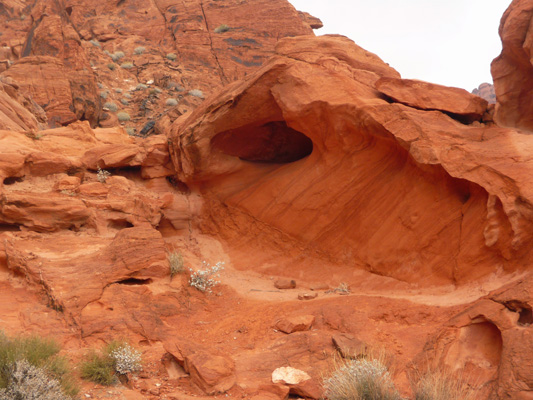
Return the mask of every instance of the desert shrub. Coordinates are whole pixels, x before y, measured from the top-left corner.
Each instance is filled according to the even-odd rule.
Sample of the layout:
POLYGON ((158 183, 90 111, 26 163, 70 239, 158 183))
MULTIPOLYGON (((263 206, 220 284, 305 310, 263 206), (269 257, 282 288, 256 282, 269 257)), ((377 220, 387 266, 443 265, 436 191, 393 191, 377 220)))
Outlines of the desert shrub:
POLYGON ((228 25, 224 24, 222 24, 214 29, 214 32, 217 33, 221 33, 226 32, 230 30, 230 27, 228 25))
POLYGON ((0 400, 69 400, 72 398, 64 394, 58 380, 49 377, 43 369, 35 367, 25 360, 19 360, 9 367, 9 374, 10 378, 7 387, 0 389, 0 400))
POLYGON ((202 98, 204 97, 204 95, 202 91, 198 89, 193 89, 188 92, 188 94, 195 97, 202 98))
POLYGON ((113 102, 106 102, 104 105, 105 109, 106 108, 110 110, 108 111, 115 112, 118 110, 118 106, 113 102))
POLYGON ((132 95, 128 93, 125 93, 123 96, 127 99, 131 99, 132 97, 132 95))
POLYGON ((134 349, 128 344, 124 342, 113 341, 105 347, 99 352, 92 351, 87 356, 81 367, 81 374, 82 378, 102 385, 110 385, 116 382, 116 378, 117 374, 124 374, 137 372, 142 370, 142 360, 141 353, 134 349))
POLYGON ((172 107, 177 105, 178 103, 178 101, 176 99, 170 98, 166 100, 165 104, 168 106, 172 106, 172 107))
POLYGON ((453 376, 453 374, 439 370, 434 371, 427 371, 418 381, 414 389, 415 400, 474 400, 473 392, 469 389, 460 377, 453 376))
POLYGON ((116 93, 120 93, 119 94, 123 92, 124 91, 120 88, 116 88, 114 89, 116 93))
POLYGON ((144 53, 146 49, 144 48, 146 47, 140 46, 136 48, 135 47, 134 54, 136 55, 140 55, 144 53))
POLYGON ((101 91, 99 94, 101 98, 106 99, 107 99, 109 92, 107 91, 101 91))
POLYGON ((125 98, 123 98, 119 101, 124 105, 129 105, 129 100, 125 98))
POLYGON ((172 61, 173 61, 177 59, 177 55, 173 53, 170 53, 166 55, 166 58, 172 61))
POLYGON ((126 127, 126 133, 131 136, 135 136, 135 128, 133 127, 126 127))
POLYGON ((127 112, 123 111, 121 111, 117 113, 118 120, 122 122, 128 121, 130 120, 130 116, 127 112))
POLYGON ((156 88, 151 88, 149 92, 150 95, 154 95, 159 94, 163 91, 159 88, 155 87, 156 88))
POLYGON ((110 63, 106 65, 108 66, 107 67, 111 70, 112 70, 112 71, 116 69, 116 65, 114 63, 110 63))
MULTIPOLYGON (((47 339, 36 336, 13 338, 9 338, 0 332, 0 390, 0 399, 42 399, 39 397, 24 397, 23 393, 31 396, 35 393, 39 394, 44 387, 36 384, 40 382, 49 382, 53 380, 57 382, 57 387, 69 396, 77 395, 78 389, 70 373, 70 369, 67 361, 58 355, 60 349, 58 344, 53 339, 47 339), (32 390, 31 385, 37 385, 32 390), (23 380, 25 375, 28 380, 23 380)), ((48 393, 42 392, 43 399, 52 399, 55 397, 43 397, 48 393)))
POLYGON ((124 69, 132 69, 134 66, 132 62, 125 62, 121 64, 120 67, 124 69))
POLYGON ((395 388, 389 373, 385 365, 379 359, 363 359, 343 361, 332 373, 329 377, 324 380, 325 396, 330 400, 401 400, 400 396, 395 388))
POLYGON ((195 271, 189 268, 191 274, 189 280, 189 285, 203 292, 212 292, 212 288, 219 284, 221 282, 214 279, 223 268, 224 262, 217 262, 214 267, 205 261, 203 261, 203 267, 197 271, 195 271))
POLYGON ((106 54, 108 54, 111 58, 115 62, 121 59, 126 56, 125 55, 124 52, 120 51, 115 51, 117 52, 110 54, 112 53, 107 52, 106 54))
POLYGON ((101 45, 97 39, 94 39, 90 40, 90 43, 94 46, 100 48, 101 46, 101 45))
POLYGON ((184 261, 182 256, 180 253, 176 251, 172 251, 167 254, 167 258, 169 262, 170 268, 170 273, 171 277, 184 271, 184 261))
POLYGON ((105 183, 107 180, 111 175, 111 173, 106 170, 102 169, 98 166, 97 169, 97 180, 101 183, 105 183))
POLYGON ((140 83, 136 86, 136 90, 145 90, 149 87, 146 84, 140 83))

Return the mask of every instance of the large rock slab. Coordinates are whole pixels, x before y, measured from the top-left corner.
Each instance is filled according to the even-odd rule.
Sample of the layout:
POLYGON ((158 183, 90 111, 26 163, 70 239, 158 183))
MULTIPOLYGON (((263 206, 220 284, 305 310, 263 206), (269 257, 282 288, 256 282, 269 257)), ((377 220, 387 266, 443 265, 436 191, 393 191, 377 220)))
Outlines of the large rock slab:
POLYGON ((402 79, 384 77, 376 82, 376 88, 381 92, 398 102, 418 109, 429 110, 439 110, 453 115, 469 122, 482 119, 483 115, 487 111, 488 102, 482 98, 472 94, 463 89, 444 86, 418 80, 402 79))

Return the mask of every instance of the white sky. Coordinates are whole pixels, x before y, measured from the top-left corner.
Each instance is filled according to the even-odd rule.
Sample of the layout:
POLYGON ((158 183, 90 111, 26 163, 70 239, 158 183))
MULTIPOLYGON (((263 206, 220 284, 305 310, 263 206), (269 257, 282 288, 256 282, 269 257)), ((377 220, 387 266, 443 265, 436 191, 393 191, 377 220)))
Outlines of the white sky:
POLYGON ((298 10, 305 11, 322 20, 324 27, 314 31, 316 35, 335 33, 347 36, 360 46, 376 54, 400 73, 403 78, 423 80, 449 86, 460 87, 470 91, 484 82, 492 83, 490 72, 490 63, 501 52, 501 41, 498 35, 499 20, 512 0, 289 0, 298 10))

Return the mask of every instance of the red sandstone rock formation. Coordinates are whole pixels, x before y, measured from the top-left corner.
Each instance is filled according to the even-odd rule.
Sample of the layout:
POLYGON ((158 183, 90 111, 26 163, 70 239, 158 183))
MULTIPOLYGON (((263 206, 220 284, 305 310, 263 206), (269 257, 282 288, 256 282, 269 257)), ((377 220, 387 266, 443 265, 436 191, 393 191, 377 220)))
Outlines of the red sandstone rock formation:
POLYGON ((533 3, 528 0, 514 0, 504 14, 501 20, 499 31, 502 42, 502 53, 492 63, 491 68, 497 100, 495 118, 500 125, 529 130, 533 130, 533 118, 531 98, 530 94, 533 87, 533 66, 531 60, 531 55, 533 51, 533 39, 529 28, 533 19, 533 3))
POLYGON ((317 23, 282 1, 137 2, 129 2, 19 2, 3 1, 0 17, 5 26, 0 53, 5 69, 0 86, 0 306, 2 327, 8 334, 33 333, 56 336, 65 346, 65 354, 77 362, 86 351, 117 338, 127 338, 143 352, 145 372, 127 388, 84 385, 82 393, 99 400, 107 397, 209 399, 203 395, 225 392, 235 398, 284 399, 290 395, 320 399, 320 380, 338 354, 348 357, 385 347, 398 365, 393 378, 405 397, 412 395, 408 376, 430 364, 462 372, 477 389, 476 398, 526 399, 532 391, 530 329, 533 322, 530 273, 532 229, 531 156, 533 142, 522 132, 493 125, 479 98, 450 88, 400 79, 399 73, 369 52, 340 36, 312 37, 310 28, 317 23), (220 284, 208 295, 189 286, 187 273, 170 276, 168 252, 181 253, 185 267, 196 269, 204 262, 226 261, 220 284), (110 107, 100 108, 103 102, 125 100, 132 118, 124 127, 143 126, 143 139, 129 136, 110 107), (272 372, 291 365, 311 378, 297 384, 272 382, 272 372), (199 88, 214 95, 199 106, 201 99, 186 92, 199 88), (169 96, 183 96, 175 109, 164 103, 169 96), (308 36, 279 40, 274 57, 268 61, 278 38, 304 33, 308 36), (104 52, 125 51, 123 59, 115 62, 104 52), (124 60, 134 63, 130 70, 118 67, 124 60), (53 83, 42 80, 61 71, 53 83), (47 122, 66 126, 46 130, 47 122), (176 61, 165 58, 168 52, 176 52, 176 61), (214 32, 223 23, 230 29, 214 32))
MULTIPOLYGON (((222 208, 210 204, 205 213, 213 209, 231 219, 236 212, 243 214, 281 232, 305 246, 310 246, 326 257, 398 279, 429 285, 439 282, 464 282, 492 272, 494 264, 502 264, 507 270, 517 268, 530 257, 530 215, 528 206, 533 200, 527 195, 528 179, 522 172, 532 168, 527 155, 533 142, 514 131, 476 124, 466 125, 439 111, 425 111, 388 101, 375 89, 393 94, 384 83, 399 82, 396 71, 344 38, 327 36, 316 39, 299 38, 282 40, 278 47, 278 55, 260 70, 222 95, 212 98, 174 128, 173 149, 180 179, 213 195, 221 201, 222 208)), ((461 91, 465 103, 454 102, 455 108, 437 104, 440 94, 427 91, 427 101, 419 96, 418 108, 444 109, 453 116, 482 115, 486 101, 461 91), (473 98, 481 105, 477 108, 469 108, 473 98)), ((222 236, 234 235, 224 231, 220 213, 213 224, 220 226, 222 236)))
POLYGON ((472 94, 476 95, 484 99, 490 104, 495 104, 496 102, 496 96, 494 88, 494 85, 487 83, 481 83, 478 88, 473 89, 472 94))

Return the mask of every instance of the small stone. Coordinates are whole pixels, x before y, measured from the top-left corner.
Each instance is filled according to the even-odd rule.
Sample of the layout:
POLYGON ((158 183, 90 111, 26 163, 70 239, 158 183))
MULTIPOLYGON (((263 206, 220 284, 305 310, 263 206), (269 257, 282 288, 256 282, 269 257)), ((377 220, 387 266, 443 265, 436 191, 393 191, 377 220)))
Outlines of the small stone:
POLYGON ((283 278, 279 278, 281 279, 277 279, 274 283, 274 286, 279 289, 294 289, 296 286, 296 281, 294 280, 283 278))
POLYGON ((316 318, 312 315, 304 315, 302 316, 291 317, 280 319, 276 324, 276 328, 281 331, 288 334, 295 332, 301 331, 305 331, 310 329, 316 318))
POLYGON ((315 291, 324 290, 328 290, 330 286, 324 283, 317 283, 319 284, 314 284, 310 286, 310 290, 315 291))
POLYGON ((309 375, 305 372, 301 370, 291 367, 280 367, 273 371, 272 376, 272 383, 280 383, 293 385, 298 384, 309 379, 311 379, 309 375))
POLYGON ((365 354, 367 349, 367 345, 363 342, 352 335, 343 333, 339 333, 332 336, 332 341, 334 346, 339 352, 343 358, 348 358, 352 359, 359 358, 365 354))
POLYGON ((319 295, 316 293, 302 293, 298 294, 298 299, 301 300, 311 300, 317 297, 319 295))

